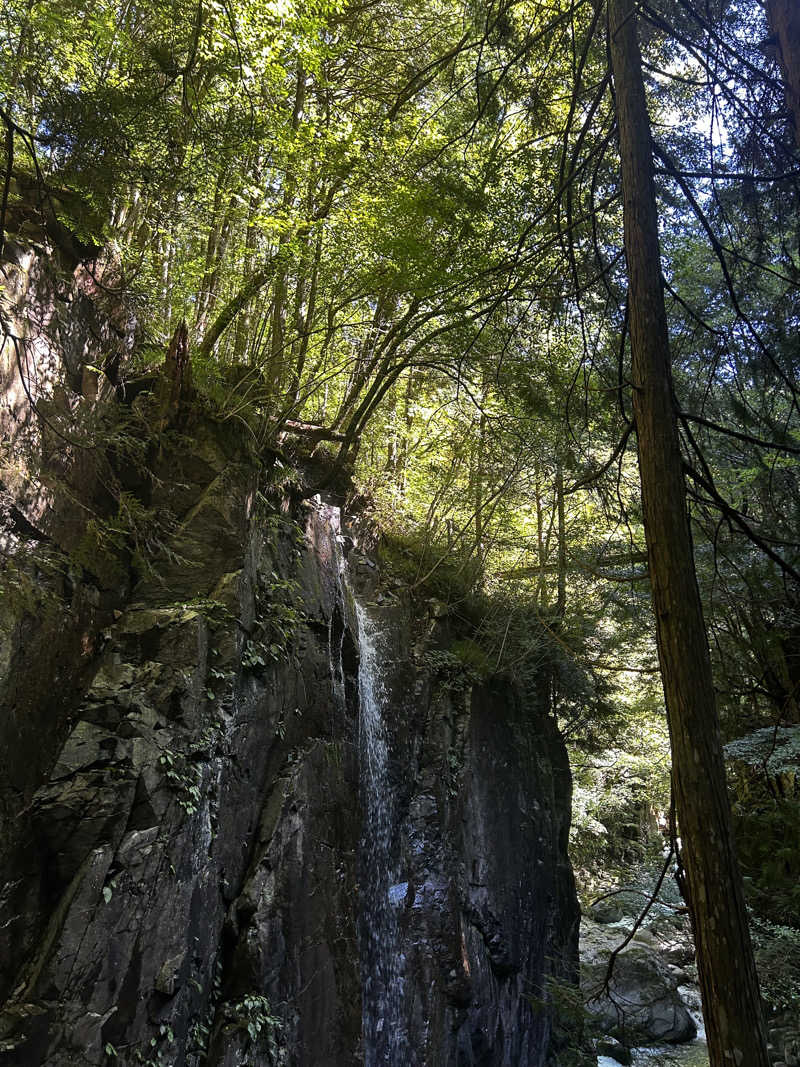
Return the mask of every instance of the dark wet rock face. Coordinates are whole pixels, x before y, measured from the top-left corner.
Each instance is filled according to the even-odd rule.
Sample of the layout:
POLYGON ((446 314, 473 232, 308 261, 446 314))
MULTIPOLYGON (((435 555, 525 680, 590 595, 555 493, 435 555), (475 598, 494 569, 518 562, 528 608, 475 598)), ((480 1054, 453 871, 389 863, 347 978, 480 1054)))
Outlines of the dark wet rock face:
MULTIPOLYGON (((323 1067, 363 1063, 364 981, 372 964, 365 931, 364 785, 359 770, 359 650, 353 596, 386 636, 381 655, 385 689, 386 782, 393 795, 385 850, 392 869, 384 884, 396 926, 402 1059, 373 1055, 372 1064, 536 1066, 558 1061, 549 978, 575 982, 577 963, 577 906, 566 854, 570 785, 566 756, 542 697, 525 700, 504 680, 455 691, 438 687, 416 657, 422 614, 403 594, 384 590, 374 565, 352 550, 349 588, 342 582, 334 513, 322 506, 273 506, 259 493, 255 466, 234 449, 223 428, 206 423, 194 432, 195 452, 162 460, 174 476, 162 490, 178 520, 161 571, 141 575, 115 608, 86 613, 84 658, 60 690, 60 658, 6 657, 6 693, 44 685, 37 730, 52 716, 54 727, 2 834, 0 908, 0 1063, 25 1067, 153 1063, 185 1067, 241 1067, 245 1064, 323 1067)), ((58 619, 26 617, 31 649, 57 641, 58 619)))
POLYGON ((421 1064, 545 1064, 553 1018, 540 1006, 549 996, 547 980, 571 975, 571 925, 575 920, 572 879, 565 857, 569 787, 567 764, 548 719, 522 706, 512 686, 497 682, 462 694, 435 694, 416 745, 416 770, 402 827, 401 877, 409 882, 402 908, 412 1000, 409 1006, 411 1062, 421 1064))
POLYGON ((265 1062, 345 1062, 361 1035, 354 921, 354 846, 359 822, 350 711, 331 702, 327 625, 335 607, 323 576, 330 532, 311 515, 308 547, 300 548, 292 534, 272 536, 257 517, 243 527, 245 551, 204 570, 198 597, 166 603, 166 594, 135 600, 103 635, 104 649, 47 781, 38 789, 6 852, 0 933, 0 978, 6 1003, 0 1034, 0 1062, 54 1065, 108 1063, 111 1048, 119 1062, 205 1063, 238 1064, 245 1050, 265 1062), (280 649, 256 618, 272 606, 294 631, 280 649), (292 606, 302 593, 304 612, 292 606))

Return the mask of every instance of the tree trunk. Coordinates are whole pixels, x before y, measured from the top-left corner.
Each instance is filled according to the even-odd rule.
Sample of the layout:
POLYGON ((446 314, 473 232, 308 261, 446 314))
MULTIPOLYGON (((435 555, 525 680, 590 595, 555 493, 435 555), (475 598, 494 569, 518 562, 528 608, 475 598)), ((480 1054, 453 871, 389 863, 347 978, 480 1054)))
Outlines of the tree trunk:
POLYGON ((405 495, 409 453, 411 446, 411 435, 413 423, 413 412, 412 403, 414 396, 415 369, 412 365, 408 371, 404 393, 403 408, 402 431, 400 441, 397 476, 398 488, 400 496, 405 495))
POLYGON ((689 906, 696 942, 701 990, 712 1067, 770 1067, 740 875, 732 844, 729 807, 707 639, 695 572, 672 387, 668 333, 662 285, 650 132, 633 0, 609 0, 610 52, 614 78, 621 161, 624 217, 624 241, 628 270, 634 416, 636 421, 643 509, 659 655, 672 748, 674 798, 682 837, 689 906))
POLYGON ((309 288, 305 308, 298 302, 296 318, 297 349, 292 383, 290 393, 296 408, 300 405, 301 389, 310 339, 315 317, 324 231, 320 227, 315 243, 309 288))
POLYGON ((207 327, 208 319, 214 308, 221 267, 221 260, 227 243, 231 210, 230 201, 223 217, 222 208, 226 173, 223 169, 217 176, 215 186, 214 198, 210 224, 206 240, 203 275, 198 295, 194 331, 197 337, 202 337, 207 327))
MULTIPOLYGON (((340 426, 344 425, 350 417, 371 374, 380 361, 386 349, 390 348, 395 336, 401 330, 397 322, 389 329, 389 324, 397 309, 397 297, 379 292, 371 325, 361 344, 338 411, 335 420, 335 425, 340 426)), ((402 323, 410 316, 408 311, 400 322, 402 323)))
MULTIPOLYGON (((254 192, 250 194, 245 234, 245 247, 243 261, 243 277, 247 278, 252 274, 255 262, 258 237, 256 218, 262 195, 254 192)), ((243 362, 251 338, 252 320, 252 305, 248 305, 237 319, 234 340, 233 363, 243 362)), ((250 176, 253 186, 258 187, 261 181, 261 169, 257 159, 252 168, 250 176)))
POLYGON ((472 490, 474 509, 474 548, 477 567, 476 587, 482 591, 484 583, 484 555, 485 521, 484 478, 485 480, 484 456, 486 429, 486 414, 484 408, 488 393, 485 384, 481 392, 481 407, 477 425, 477 433, 473 438, 473 453, 471 466, 472 490))
MULTIPOLYGON (((279 267, 274 281, 271 323, 270 358, 267 370, 267 382, 273 394, 278 394, 287 369, 286 336, 286 312, 289 293, 289 262, 285 253, 291 240, 292 232, 290 226, 281 235, 279 241, 279 267)), ((306 88, 306 75, 301 63, 297 63, 295 97, 291 122, 292 132, 297 134, 305 104, 306 88)), ((285 215, 289 216, 294 202, 297 185, 296 158, 291 157, 288 161, 282 204, 285 215)))
POLYGON ((242 287, 224 306, 215 320, 205 333, 197 351, 198 362, 203 362, 211 356, 217 342, 242 310, 272 281, 275 269, 275 261, 273 260, 245 280, 242 287))
POLYGON ((767 0, 766 6, 769 24, 776 43, 779 62, 781 66, 788 104, 793 117, 797 143, 800 147, 800 6, 796 0, 767 0))
POLYGON ((544 526, 543 490, 541 478, 541 471, 537 460, 535 471, 535 495, 537 526, 537 543, 538 577, 536 597, 537 604, 543 613, 547 613, 547 583, 546 579, 547 555, 544 526))
POLYGON ((557 591, 556 614, 557 623, 559 627, 563 626, 566 610, 566 577, 567 563, 566 540, 565 500, 562 459, 558 457, 556 467, 556 480, 555 485, 557 516, 557 591))

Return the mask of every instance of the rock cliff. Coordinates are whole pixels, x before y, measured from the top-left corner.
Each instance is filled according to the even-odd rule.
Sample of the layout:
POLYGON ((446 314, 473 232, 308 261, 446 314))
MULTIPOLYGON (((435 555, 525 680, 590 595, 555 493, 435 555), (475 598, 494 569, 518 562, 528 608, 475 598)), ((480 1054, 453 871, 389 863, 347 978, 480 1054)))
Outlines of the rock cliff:
POLYGON ((537 1067, 556 1062, 569 1038, 554 989, 577 982, 578 909, 566 849, 570 795, 568 760, 542 693, 523 696, 508 679, 444 685, 425 650, 447 648, 449 622, 379 570, 341 531, 338 509, 277 484, 282 472, 247 449, 235 430, 198 409, 150 452, 148 485, 136 489, 151 515, 169 515, 151 567, 124 548, 111 568, 73 563, 55 573, 36 561, 42 540, 35 538, 22 571, 45 592, 6 599, 2 630, 3 802, 0 915, 0 1063, 21 1067, 128 1064, 191 1067, 396 1065, 537 1067), (364 694, 367 683, 381 687, 386 870, 376 872, 364 764, 364 694), (376 983, 390 949, 395 1001, 392 1034, 381 1017, 376 983), (362 618, 376 633, 368 680, 362 618))

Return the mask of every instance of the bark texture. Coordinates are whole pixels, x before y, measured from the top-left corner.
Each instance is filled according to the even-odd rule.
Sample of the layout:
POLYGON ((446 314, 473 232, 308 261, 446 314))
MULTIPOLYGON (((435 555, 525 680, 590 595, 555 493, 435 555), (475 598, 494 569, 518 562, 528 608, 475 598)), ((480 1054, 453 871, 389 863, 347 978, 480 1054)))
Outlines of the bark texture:
POLYGON ((785 86, 788 105, 792 114, 796 140, 800 147, 800 6, 796 0, 767 0, 766 7, 770 28, 774 37, 785 86))
POLYGON ((672 745, 674 797, 682 836, 689 905, 696 941, 701 989, 712 1067, 769 1067, 766 1041, 740 876, 732 843, 728 797, 706 633, 696 579, 671 378, 669 343, 661 277, 657 211, 652 171, 651 137, 632 0, 609 0, 610 50, 616 93, 624 206, 624 237, 628 271, 633 390, 645 526, 659 654, 672 745))

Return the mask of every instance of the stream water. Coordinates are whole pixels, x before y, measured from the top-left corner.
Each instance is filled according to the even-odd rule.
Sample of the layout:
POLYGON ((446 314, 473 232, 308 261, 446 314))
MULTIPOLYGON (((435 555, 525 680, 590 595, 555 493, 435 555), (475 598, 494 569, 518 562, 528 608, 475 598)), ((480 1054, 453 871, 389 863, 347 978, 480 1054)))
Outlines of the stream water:
MULTIPOLYGON (((634 1049, 632 1064, 636 1067, 708 1067, 709 1063, 707 1047, 704 1041, 697 1040, 684 1045, 634 1049)), ((609 1057, 601 1056, 598 1060, 598 1067, 619 1067, 617 1061, 609 1057)))
POLYGON ((338 587, 336 608, 331 614, 328 627, 328 651, 334 703, 339 710, 345 710, 346 698, 343 653, 345 619, 352 608, 358 632, 359 663, 358 672, 359 715, 358 724, 359 783, 363 820, 359 849, 359 951, 362 986, 362 1034, 364 1067, 403 1067, 408 1062, 402 1016, 402 964, 395 907, 398 899, 391 845, 394 809, 389 770, 388 742, 384 718, 387 699, 383 678, 386 656, 380 628, 357 597, 349 581, 347 564, 341 549, 340 508, 322 503, 317 497, 318 510, 329 528, 329 544, 338 587))
POLYGON ((389 775, 387 734, 384 719, 386 696, 383 680, 380 631, 363 606, 354 599, 359 635, 359 738, 360 784, 364 817, 360 862, 361 923, 360 942, 362 977, 362 1021, 365 1067, 384 1065, 400 1067, 408 1062, 402 1022, 402 963, 393 893, 394 885, 391 845, 393 818, 393 797, 389 775))
MULTIPOLYGON (((709 1058, 702 1018, 697 1010, 692 1012, 698 1027, 698 1035, 696 1039, 684 1044, 664 1046, 645 1047, 633 1049, 632 1067, 709 1067, 709 1058)), ((598 1067, 619 1067, 617 1060, 601 1055, 598 1059, 598 1067)))

